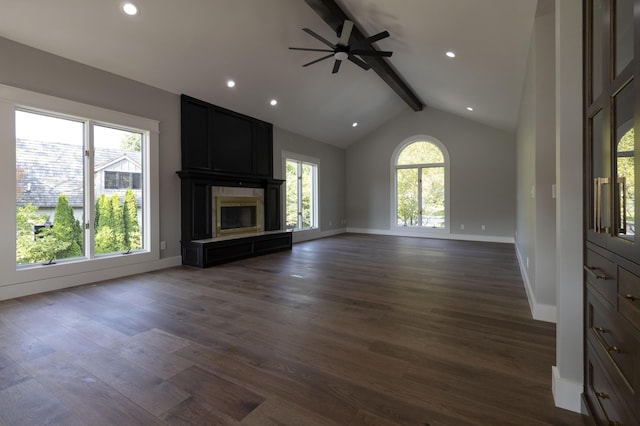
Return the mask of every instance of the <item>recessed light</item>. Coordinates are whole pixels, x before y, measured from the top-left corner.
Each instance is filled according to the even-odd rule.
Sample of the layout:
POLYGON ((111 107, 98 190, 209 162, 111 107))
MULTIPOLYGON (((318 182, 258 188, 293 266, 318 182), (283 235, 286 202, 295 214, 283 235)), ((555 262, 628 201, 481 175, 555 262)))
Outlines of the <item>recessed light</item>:
POLYGON ((122 5, 122 9, 124 13, 130 16, 132 16, 137 15, 139 11, 137 6, 131 2, 127 2, 122 5))
POLYGON ((456 54, 452 51, 448 51, 446 52, 446 56, 447 56, 451 58, 455 58, 456 56, 456 54))
POLYGON ((474 108, 470 106, 468 106, 465 108, 469 111, 474 111, 474 108))
POLYGON ((278 103, 279 102, 275 99, 273 99, 270 101, 270 105, 272 106, 276 106, 278 103))
POLYGON ((236 83, 234 82, 236 81, 230 80, 227 81, 227 85, 230 89, 231 88, 235 87, 236 83))
POLYGON ((356 123, 355 121, 353 124, 352 122, 352 127, 357 127, 358 125, 357 121, 356 123))

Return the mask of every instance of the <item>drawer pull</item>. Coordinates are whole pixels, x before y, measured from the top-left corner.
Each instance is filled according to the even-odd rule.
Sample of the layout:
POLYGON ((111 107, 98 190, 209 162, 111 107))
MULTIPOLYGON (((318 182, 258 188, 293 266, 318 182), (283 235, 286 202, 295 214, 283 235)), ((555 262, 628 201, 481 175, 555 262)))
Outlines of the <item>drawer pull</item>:
POLYGON ((609 397, 609 395, 605 393, 601 392, 595 392, 595 395, 600 399, 608 399, 609 397))
POLYGON ((599 279, 606 280, 610 278, 604 274, 600 273, 598 268, 596 267, 590 267, 586 265, 584 265, 584 270, 591 274, 595 279, 599 279))
POLYGON ((638 298, 630 294, 627 294, 623 297, 626 299, 631 301, 632 302, 633 302, 638 299, 638 298))
POLYGON ((607 333, 607 330, 604 328, 600 327, 596 327, 594 328, 598 333, 602 334, 607 333))
POLYGON ((621 352, 620 348, 614 345, 608 348, 608 351, 611 352, 619 353, 621 352))

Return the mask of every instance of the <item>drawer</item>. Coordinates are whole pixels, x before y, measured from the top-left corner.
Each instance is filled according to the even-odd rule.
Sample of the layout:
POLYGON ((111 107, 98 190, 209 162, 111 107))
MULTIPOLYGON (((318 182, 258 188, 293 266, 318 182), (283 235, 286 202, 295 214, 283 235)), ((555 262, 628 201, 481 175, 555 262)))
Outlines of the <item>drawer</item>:
POLYGON ((628 325, 621 320, 616 311, 607 306, 593 290, 589 289, 587 295, 587 317, 588 337, 601 349, 602 359, 610 359, 622 375, 628 387, 632 390, 635 377, 635 369, 638 362, 638 351, 634 334, 628 325))
POLYGON ((591 250, 587 250, 586 258, 586 262, 584 266, 585 274, 587 283, 597 290, 601 294, 603 298, 613 306, 617 305, 617 268, 615 263, 598 254, 591 250))
POLYGON ((630 322, 636 329, 640 330, 640 277, 632 273, 621 267, 618 267, 618 310, 622 316, 630 322))
POLYGON ((637 424, 637 420, 634 414, 629 410, 629 406, 620 397, 616 391, 616 387, 612 382, 609 375, 596 354, 594 346, 589 342, 587 345, 586 384, 585 395, 593 409, 592 414, 594 415, 597 424, 610 425, 633 425, 637 424))

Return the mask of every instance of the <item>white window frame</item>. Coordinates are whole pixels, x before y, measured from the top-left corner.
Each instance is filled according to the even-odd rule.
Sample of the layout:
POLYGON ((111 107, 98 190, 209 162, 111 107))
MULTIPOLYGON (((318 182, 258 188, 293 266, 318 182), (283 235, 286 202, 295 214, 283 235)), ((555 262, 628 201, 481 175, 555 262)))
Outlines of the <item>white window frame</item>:
POLYGON ((426 135, 415 135, 404 140, 395 148, 391 157, 391 189, 390 216, 391 220, 390 227, 395 233, 420 236, 425 235, 431 235, 446 234, 450 233, 450 157, 445 145, 441 141, 434 137, 426 135), (434 228, 419 226, 407 227, 398 225, 397 210, 397 169, 401 168, 420 167, 425 167, 421 164, 407 167, 397 165, 398 158, 402 151, 409 145, 416 142, 425 142, 433 144, 442 151, 444 171, 445 187, 445 226, 442 228, 434 228))
MULTIPOLYGON (((319 159, 304 155, 283 151, 282 154, 282 169, 285 182, 285 187, 282 206, 284 224, 286 228, 286 164, 287 160, 295 161, 299 163, 305 163, 314 166, 314 170, 312 186, 312 218, 313 224, 311 227, 303 228, 294 228, 293 232, 313 231, 319 229, 319 183, 320 163, 319 159)), ((301 204, 301 198, 298 196, 298 203, 301 204)), ((298 194, 300 194, 300 190, 298 190, 298 194)))
MULTIPOLYGON (((0 267, 4 274, 0 287, 35 282, 53 283, 58 288, 89 281, 85 275, 113 268, 132 268, 143 263, 156 261, 160 259, 159 240, 159 160, 158 156, 159 126, 158 121, 8 86, 0 85, 0 184, 4 194, 15 196, 16 181, 15 170, 16 165, 15 120, 16 109, 86 121, 93 124, 110 126, 127 130, 142 131, 147 140, 147 148, 143 152, 143 163, 146 169, 143 181, 144 206, 142 216, 143 235, 145 249, 137 251, 125 256, 119 254, 94 256, 92 245, 89 245, 89 257, 85 257, 61 261, 51 265, 42 265, 38 264, 19 266, 15 264, 16 242, 15 236, 16 222, 15 203, 5 203, 0 206, 0 240, 7 249, 0 258, 0 267)), ((85 198, 91 197, 85 204, 91 202, 93 190, 93 169, 85 172, 90 190, 85 190, 85 198)), ((91 208, 91 217, 84 220, 93 226, 94 221, 94 212, 91 208)), ((50 289, 36 285, 34 292, 50 289)))

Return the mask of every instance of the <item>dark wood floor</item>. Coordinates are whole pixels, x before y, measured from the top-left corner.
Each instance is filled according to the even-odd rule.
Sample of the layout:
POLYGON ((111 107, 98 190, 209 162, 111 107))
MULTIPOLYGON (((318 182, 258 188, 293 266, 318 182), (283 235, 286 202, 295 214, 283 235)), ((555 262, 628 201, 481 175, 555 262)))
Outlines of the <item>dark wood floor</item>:
POLYGON ((0 303, 0 425, 198 424, 217 425, 581 425, 581 416, 554 407, 551 392, 551 368, 555 361, 555 330, 552 324, 532 321, 512 245, 349 234, 294 245, 293 252, 283 252, 206 269, 174 268, 0 303))

